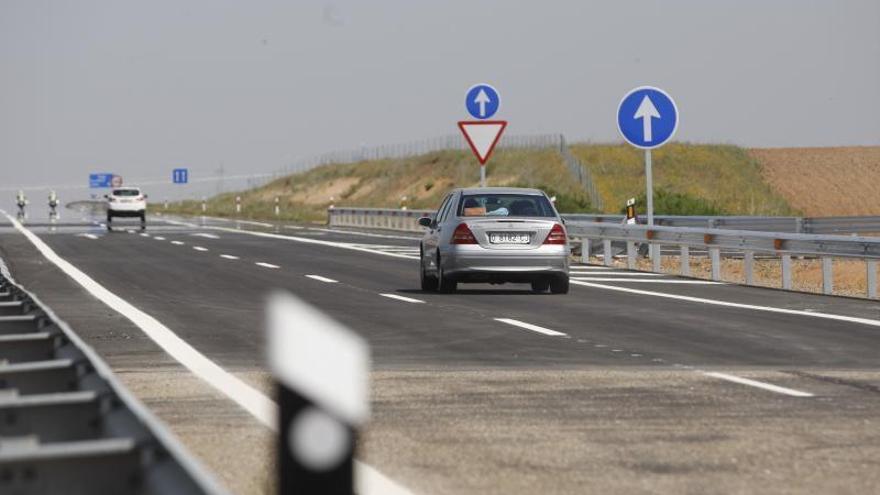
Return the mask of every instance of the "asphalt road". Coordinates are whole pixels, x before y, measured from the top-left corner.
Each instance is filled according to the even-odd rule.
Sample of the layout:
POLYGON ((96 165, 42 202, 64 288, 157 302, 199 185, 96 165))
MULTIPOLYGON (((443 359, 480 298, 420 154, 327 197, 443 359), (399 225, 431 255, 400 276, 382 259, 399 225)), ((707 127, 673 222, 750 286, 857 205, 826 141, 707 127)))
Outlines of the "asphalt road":
MULTIPOLYGON (((575 284, 568 295, 532 294, 522 286, 464 285, 456 294, 431 294, 418 291, 418 241, 413 235, 294 226, 273 226, 217 220, 153 219, 146 233, 120 228, 109 234, 97 219, 70 213, 55 226, 33 219, 31 229, 55 252, 120 297, 155 318, 211 360, 256 387, 271 393, 265 366, 263 315, 266 296, 274 290, 288 290, 361 334, 371 343, 373 360, 373 418, 361 441, 359 457, 417 493, 767 493, 871 493, 880 482, 880 308, 878 302, 803 294, 580 266, 573 268, 575 284)), ((132 324, 90 296, 44 258, 4 220, 0 225, 0 253, 19 280, 36 292, 92 344, 201 459, 238 493, 259 493, 271 488, 271 437, 262 426, 222 394, 195 379, 132 324)))

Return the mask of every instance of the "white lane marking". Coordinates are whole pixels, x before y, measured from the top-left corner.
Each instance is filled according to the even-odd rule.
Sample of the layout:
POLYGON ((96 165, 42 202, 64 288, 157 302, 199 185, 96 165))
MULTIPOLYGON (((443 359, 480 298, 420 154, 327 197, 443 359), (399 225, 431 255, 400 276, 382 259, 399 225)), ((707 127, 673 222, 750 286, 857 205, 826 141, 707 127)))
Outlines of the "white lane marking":
POLYGON ((155 236, 154 239, 161 241, 163 241, 167 239, 164 237, 159 236, 155 236))
POLYGON ((384 293, 380 293, 379 295, 384 297, 398 300, 411 303, 424 303, 425 301, 417 299, 407 297, 394 294, 384 293))
POLYGON ((725 301, 651 291, 579 281, 571 280, 571 284, 601 289, 617 291, 650 296, 674 299, 697 303, 776 313, 819 318, 862 324, 876 327, 880 327, 880 320, 842 315, 790 309, 738 303, 725 301))
POLYGON ((239 257, 231 255, 225 254, 221 254, 220 257, 226 259, 232 260, 236 260, 240 259, 239 257))
MULTIPOLYGON (((207 226, 206 228, 227 232, 262 237, 284 240, 303 243, 328 246, 364 252, 405 259, 413 259, 418 260, 420 256, 412 256, 378 250, 363 248, 352 244, 300 237, 264 232, 244 230, 239 230, 230 228, 214 226, 207 226)), ((203 228, 194 224, 170 220, 164 220, 168 223, 198 228, 203 228)))
MULTIPOLYGON (((140 329, 167 353, 197 376, 233 401, 274 432, 278 430, 277 424, 278 408, 276 403, 263 393, 247 384, 209 359, 156 319, 110 291, 60 256, 38 237, 3 210, 0 210, 17 229, 49 260, 92 295, 129 320, 140 329)), ((372 467, 356 460, 355 492, 373 495, 412 495, 410 492, 372 467)))
POLYGON ((140 236, 145 237, 150 237, 150 234, 146 233, 141 233, 140 236))
POLYGON ((130 229, 126 231, 130 234, 136 234, 136 232, 137 231, 133 230, 130 229))
POLYGON ((591 277, 587 278, 583 277, 571 277, 572 280, 580 281, 609 282, 645 283, 668 284, 685 284, 708 285, 725 285, 724 283, 711 281, 699 280, 664 279, 641 279, 621 278, 599 277, 591 277))
POLYGON ((213 239, 220 239, 220 237, 214 234, 206 233, 195 233, 190 235, 193 235, 191 236, 213 239))
POLYGON ((192 249, 197 251, 204 252, 208 251, 208 249, 200 246, 193 246, 193 248, 192 249))
POLYGON ((624 272, 620 271, 610 272, 585 272, 573 270, 569 270, 571 275, 575 275, 589 277, 595 276, 606 277, 628 276, 639 277, 662 277, 666 275, 664 274, 645 272, 624 272))
POLYGON ((281 267, 280 266, 264 262, 256 262, 255 265, 263 267, 273 269, 278 269, 281 267))
POLYGON ((526 329, 547 335, 552 336, 567 336, 567 334, 528 323, 513 319, 505 318, 494 318, 494 320, 511 325, 526 329))
POLYGON ((175 240, 170 242, 173 244, 176 245, 184 245, 184 242, 175 240))
POLYGON ((813 397, 814 394, 771 384, 724 373, 714 372, 703 372, 704 375, 732 382, 755 387, 782 394, 797 397, 813 397))
MULTIPOLYGON (((308 230, 320 231, 324 232, 346 234, 356 235, 369 237, 380 238, 400 239, 407 240, 418 240, 422 237, 415 237, 396 235, 361 232, 350 231, 335 229, 309 227, 308 230)), ((297 227, 287 227, 292 229, 297 227)))
POLYGON ((570 266, 570 270, 592 270, 599 271, 612 270, 612 267, 608 267, 596 265, 574 265, 570 266))
POLYGON ((337 283, 338 281, 330 278, 324 277, 319 275, 307 274, 306 277, 312 279, 323 282, 330 283, 337 283))
POLYGON ((85 233, 87 234, 81 234, 78 236, 94 240, 98 239, 97 235, 85 233))

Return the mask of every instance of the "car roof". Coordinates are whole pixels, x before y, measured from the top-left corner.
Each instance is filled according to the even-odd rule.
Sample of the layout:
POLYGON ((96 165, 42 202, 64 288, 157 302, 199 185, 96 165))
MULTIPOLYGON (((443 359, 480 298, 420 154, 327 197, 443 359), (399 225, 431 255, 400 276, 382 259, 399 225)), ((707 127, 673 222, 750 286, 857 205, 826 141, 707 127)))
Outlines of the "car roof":
POLYGON ((537 195, 541 195, 545 194, 541 190, 532 188, 504 187, 478 187, 476 188, 461 188, 457 190, 467 195, 490 194, 516 194, 537 195))

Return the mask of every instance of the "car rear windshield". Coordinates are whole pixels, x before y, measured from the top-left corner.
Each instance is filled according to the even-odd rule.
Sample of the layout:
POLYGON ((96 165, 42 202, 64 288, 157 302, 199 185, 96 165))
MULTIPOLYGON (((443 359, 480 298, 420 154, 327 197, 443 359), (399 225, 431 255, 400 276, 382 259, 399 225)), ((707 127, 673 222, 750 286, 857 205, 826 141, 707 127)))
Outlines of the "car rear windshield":
POLYGON ((136 189, 118 189, 111 192, 115 196, 140 196, 140 191, 136 189))
POLYGON ((476 217, 483 216, 492 217, 496 216, 507 217, 556 217, 555 212, 547 198, 542 195, 510 194, 476 194, 474 195, 463 195, 459 203, 458 216, 463 217, 476 217))

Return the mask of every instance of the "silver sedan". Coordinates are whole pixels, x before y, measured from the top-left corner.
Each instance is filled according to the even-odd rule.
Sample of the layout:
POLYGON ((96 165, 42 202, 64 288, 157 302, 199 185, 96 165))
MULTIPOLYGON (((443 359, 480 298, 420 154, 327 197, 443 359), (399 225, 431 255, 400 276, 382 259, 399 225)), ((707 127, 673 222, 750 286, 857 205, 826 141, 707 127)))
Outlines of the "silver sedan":
POLYGON ((535 292, 567 293, 569 289, 569 268, 567 234, 562 220, 545 193, 536 189, 514 188, 468 188, 453 190, 446 196, 434 217, 421 218, 418 223, 427 229, 420 245, 421 263, 420 269, 422 290, 453 292, 459 283, 529 283, 535 292))

